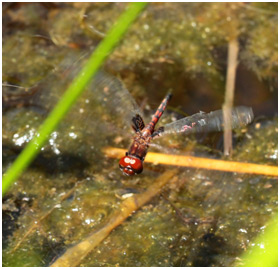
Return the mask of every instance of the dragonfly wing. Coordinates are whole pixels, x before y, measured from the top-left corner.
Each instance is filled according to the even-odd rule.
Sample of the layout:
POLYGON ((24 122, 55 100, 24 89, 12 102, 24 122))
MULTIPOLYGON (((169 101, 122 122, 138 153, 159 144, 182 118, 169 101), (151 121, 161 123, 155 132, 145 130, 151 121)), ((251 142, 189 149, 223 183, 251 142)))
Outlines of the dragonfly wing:
POLYGON ((133 124, 132 119, 139 116, 136 115, 142 115, 141 111, 136 102, 124 85, 120 80, 113 76, 103 71, 99 71, 96 75, 90 87, 94 93, 95 99, 110 115, 117 120, 122 122, 122 124, 131 125, 133 124))
MULTIPOLYGON (((223 110, 218 110, 206 114, 206 113, 201 112, 165 125, 163 129, 162 135, 166 134, 175 133, 184 133, 186 134, 200 132, 204 132, 223 131, 223 110)), ((253 108, 243 106, 232 108, 232 129, 244 126, 248 124, 252 121, 254 117, 252 109, 253 108)))

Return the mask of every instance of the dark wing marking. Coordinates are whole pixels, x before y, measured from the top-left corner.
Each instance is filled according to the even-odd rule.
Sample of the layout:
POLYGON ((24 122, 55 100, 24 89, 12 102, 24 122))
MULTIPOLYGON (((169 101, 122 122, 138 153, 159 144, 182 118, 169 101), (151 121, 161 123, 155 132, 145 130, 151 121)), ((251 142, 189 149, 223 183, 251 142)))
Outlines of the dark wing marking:
MULTIPOLYGON (((160 133, 161 135, 173 133, 184 133, 186 134, 198 132, 202 132, 223 131, 223 110, 216 110, 218 111, 211 112, 207 114, 202 112, 193 115, 176 121, 165 125, 160 133)), ((243 106, 232 108, 232 129, 244 126, 252 122, 254 117, 252 109, 253 108, 243 106)))
POLYGON ((143 130, 143 129, 145 126, 144 121, 140 115, 138 113, 136 116, 132 118, 133 126, 132 124, 132 128, 136 131, 135 132, 143 130))

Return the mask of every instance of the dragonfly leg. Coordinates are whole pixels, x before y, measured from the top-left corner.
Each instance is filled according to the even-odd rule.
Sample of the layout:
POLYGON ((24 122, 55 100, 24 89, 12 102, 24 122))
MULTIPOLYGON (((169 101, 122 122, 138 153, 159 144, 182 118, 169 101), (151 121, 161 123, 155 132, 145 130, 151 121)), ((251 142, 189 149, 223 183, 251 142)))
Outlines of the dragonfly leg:
POLYGON ((164 127, 162 127, 164 126, 160 127, 152 134, 152 138, 157 137, 155 136, 160 136, 162 132, 163 134, 164 130, 164 127))
POLYGON ((144 121, 140 115, 139 114, 135 114, 137 115, 133 117, 132 120, 133 124, 132 127, 135 131, 136 132, 141 131, 145 126, 144 121))

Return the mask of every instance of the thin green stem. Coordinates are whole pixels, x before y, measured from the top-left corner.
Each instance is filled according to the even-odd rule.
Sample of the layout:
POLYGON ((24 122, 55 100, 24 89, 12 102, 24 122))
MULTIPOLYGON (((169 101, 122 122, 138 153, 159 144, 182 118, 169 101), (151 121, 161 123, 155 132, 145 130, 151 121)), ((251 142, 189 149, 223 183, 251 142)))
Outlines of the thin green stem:
POLYGON ((15 161, 3 176, 2 187, 3 196, 11 185, 17 178, 28 166, 34 159, 48 138, 51 133, 56 127, 80 95, 108 56, 109 56, 113 49, 119 42, 130 26, 140 13, 145 7, 147 3, 130 3, 126 11, 122 14, 103 40, 92 54, 87 63, 74 80, 53 110, 51 112, 39 129, 37 134, 24 149, 15 161))

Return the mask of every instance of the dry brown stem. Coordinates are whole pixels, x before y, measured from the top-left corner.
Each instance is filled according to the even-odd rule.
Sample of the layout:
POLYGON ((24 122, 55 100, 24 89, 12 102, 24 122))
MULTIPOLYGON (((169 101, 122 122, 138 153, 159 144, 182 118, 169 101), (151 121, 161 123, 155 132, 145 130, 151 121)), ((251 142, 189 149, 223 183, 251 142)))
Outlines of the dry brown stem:
MULTIPOLYGON (((271 176, 276 177, 278 176, 278 167, 276 166, 262 165, 250 163, 245 163, 230 161, 212 159, 196 157, 191 156, 173 155, 157 153, 149 152, 146 157, 145 162, 178 166, 187 167, 201 168, 205 169, 241 173, 258 174, 271 176)), ((112 147, 108 147, 103 149, 106 156, 113 158, 120 158, 125 155, 126 150, 112 147)))
MULTIPOLYGON (((28 236, 32 234, 41 223, 41 222, 49 216, 53 211, 56 207, 54 206, 49 210, 46 212, 45 212, 40 216, 39 216, 34 220, 32 220, 32 223, 24 234, 22 238, 18 239, 18 241, 14 248, 11 251, 11 253, 15 252, 28 236)), ((76 188, 76 186, 70 190, 60 198, 60 200, 55 204, 58 204, 65 200, 66 199, 71 196, 76 188)))
POLYGON ((231 111, 233 106, 234 96, 234 89, 235 85, 236 71, 238 63, 238 60, 237 62, 239 48, 237 39, 233 39, 229 42, 228 51, 228 58, 227 73, 226 82, 225 101, 223 106, 224 124, 224 154, 227 155, 231 155, 232 149, 232 137, 231 120, 232 122, 231 115, 231 111))
POLYGON ((93 249, 109 235, 111 231, 119 225, 128 217, 135 211, 140 208, 152 198, 160 192, 162 188, 170 179, 174 178, 176 173, 176 169, 166 172, 157 179, 145 192, 140 194, 136 194, 130 197, 123 201, 118 210, 113 213, 106 224, 102 228, 95 231, 81 242, 74 246, 70 248, 59 258, 50 266, 52 267, 63 267, 76 266, 80 264, 83 258, 87 256, 93 249))

